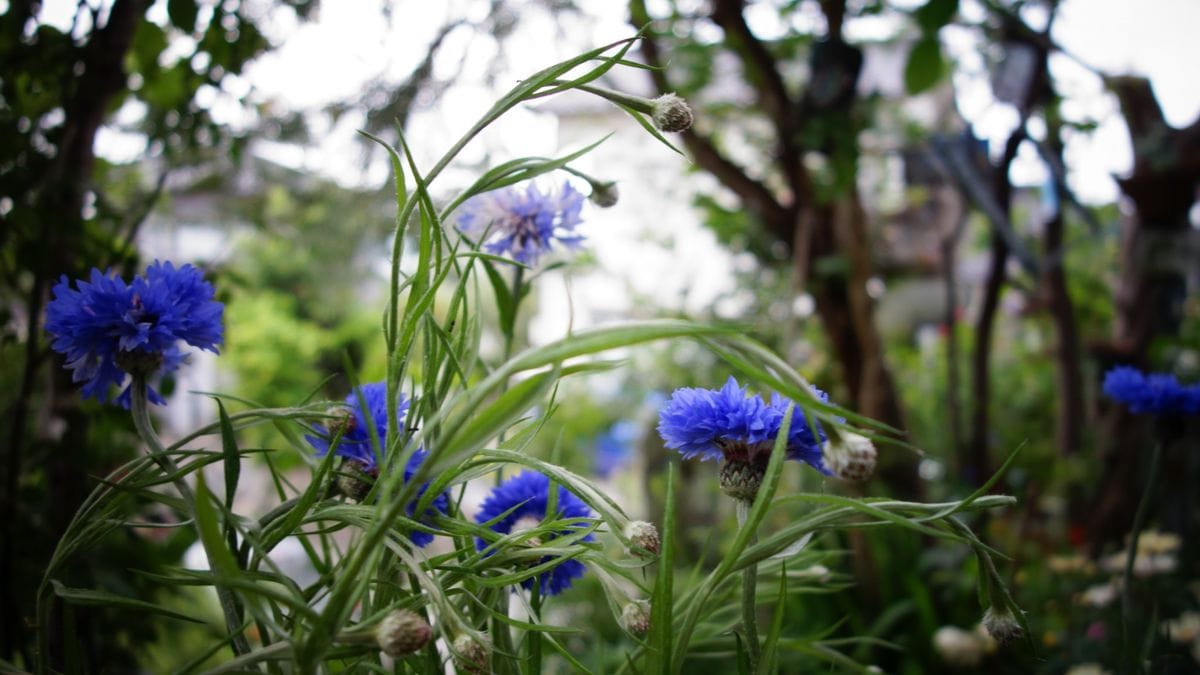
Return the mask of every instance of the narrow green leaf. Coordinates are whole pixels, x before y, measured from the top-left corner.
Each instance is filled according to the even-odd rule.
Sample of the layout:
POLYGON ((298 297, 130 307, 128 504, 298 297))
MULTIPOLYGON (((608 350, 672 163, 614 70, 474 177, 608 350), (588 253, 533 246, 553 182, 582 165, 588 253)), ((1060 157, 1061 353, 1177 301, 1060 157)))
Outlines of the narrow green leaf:
POLYGON ((65 603, 84 606, 101 606, 125 609, 143 613, 148 612, 188 622, 201 624, 205 621, 148 602, 115 594, 110 592, 101 590, 69 588, 57 580, 51 578, 54 594, 62 599, 65 603))
POLYGON ((674 610, 674 593, 673 589, 674 569, 674 546, 676 515, 675 483, 677 470, 674 462, 667 462, 667 477, 661 538, 661 552, 651 600, 650 630, 647 637, 648 651, 646 672, 667 675, 673 671, 671 666, 674 610))
POLYGON ((447 446, 441 458, 453 459, 480 446, 491 438, 495 437, 535 403, 540 400, 557 380, 559 374, 556 370, 532 376, 519 382, 506 391, 491 404, 481 409, 469 409, 462 415, 468 419, 462 421, 458 431, 446 440, 447 446))
POLYGON ((781 568, 778 599, 774 614, 771 628, 765 640, 758 666, 758 674, 767 675, 777 672, 777 649, 783 627, 787 594, 787 568, 785 562, 781 568))
POLYGON ((216 509, 212 502, 214 497, 206 484, 203 472, 196 472, 195 505, 195 517, 202 544, 214 568, 213 573, 219 578, 223 576, 236 577, 239 571, 233 554, 226 546, 221 534, 221 527, 216 509))
POLYGON ((221 400, 217 397, 216 402, 218 407, 224 462, 225 496, 225 506, 227 510, 232 510, 234 498, 236 493, 240 475, 240 457, 232 424, 221 400))

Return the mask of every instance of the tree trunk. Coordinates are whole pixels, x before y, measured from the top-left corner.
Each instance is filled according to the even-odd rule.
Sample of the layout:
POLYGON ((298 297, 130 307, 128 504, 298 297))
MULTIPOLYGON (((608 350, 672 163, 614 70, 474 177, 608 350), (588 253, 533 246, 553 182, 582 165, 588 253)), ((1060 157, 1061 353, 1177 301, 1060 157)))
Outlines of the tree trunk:
MULTIPOLYGON (((1191 231, 1189 217, 1200 181, 1200 121, 1183 130, 1171 128, 1165 120, 1146 79, 1129 77, 1110 79, 1129 129, 1135 156, 1134 169, 1129 178, 1119 181, 1122 191, 1134 206, 1135 214, 1127 221, 1122 243, 1120 275, 1115 293, 1116 316, 1112 343, 1103 348, 1104 368, 1121 363, 1147 368, 1150 348, 1154 338, 1178 334, 1186 286, 1185 271, 1194 267, 1195 261, 1179 257, 1188 249, 1181 240, 1191 231)), ((1139 474, 1139 466, 1152 441, 1145 428, 1123 406, 1103 405, 1099 425, 1104 473, 1091 503, 1079 514, 1086 517, 1087 539, 1096 551, 1107 542, 1118 539, 1129 529, 1142 486, 1129 478, 1139 474)))

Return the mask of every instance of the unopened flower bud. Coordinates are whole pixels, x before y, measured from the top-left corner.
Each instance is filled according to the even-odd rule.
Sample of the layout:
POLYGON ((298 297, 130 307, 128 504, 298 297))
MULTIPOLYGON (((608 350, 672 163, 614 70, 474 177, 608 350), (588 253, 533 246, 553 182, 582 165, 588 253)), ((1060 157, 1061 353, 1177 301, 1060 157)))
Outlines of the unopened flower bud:
POLYGON ((367 465, 356 460, 343 461, 338 470, 336 482, 338 490, 343 494, 361 503, 370 491, 375 478, 374 472, 368 470, 367 465))
POLYGON ((627 605, 622 609, 621 622, 624 628, 632 634, 638 637, 643 637, 648 633, 650 626, 650 618, 651 616, 649 602, 642 600, 637 600, 627 605))
POLYGON ((685 100, 673 93, 668 93, 654 99, 651 113, 654 126, 661 131, 668 132, 679 132, 689 129, 693 123, 693 114, 685 100))
POLYGON ((1011 610, 1006 607, 991 606, 986 610, 981 622, 987 631, 998 643, 1003 644, 1020 637, 1022 633, 1021 627, 1011 610))
POLYGON ((610 181, 608 182, 595 182, 591 183, 592 191, 588 198, 596 205, 601 208, 608 208, 613 206, 618 202, 619 196, 619 191, 615 182, 610 181))
POLYGON ((876 464, 877 453, 871 439, 853 432, 841 431, 836 441, 826 441, 823 445, 822 459, 825 465, 837 478, 848 481, 863 482, 870 478, 874 471, 876 464))
POLYGON ((375 633, 376 642, 384 653, 394 658, 399 658, 416 652, 426 645, 432 637, 432 628, 424 618, 410 610, 405 609, 394 611, 387 615, 376 628, 375 633))
POLYGON ((721 490, 730 496, 743 501, 753 501, 757 494, 765 474, 766 462, 762 461, 724 460, 721 465, 719 472, 719 483, 721 490))
POLYGON ((456 664, 461 671, 474 674, 480 674, 489 672, 490 650, 486 645, 482 644, 470 636, 465 634, 457 637, 453 643, 456 664))
POLYGON ((324 420, 324 425, 330 437, 347 435, 355 429, 357 425, 357 419, 352 409, 348 406, 344 404, 338 404, 329 408, 325 413, 329 416, 324 420))
POLYGON ((661 551, 661 542, 659 534, 655 526, 651 523, 643 521, 631 521, 626 528, 626 536, 630 542, 631 552, 635 555, 643 555, 647 554, 656 555, 661 551))

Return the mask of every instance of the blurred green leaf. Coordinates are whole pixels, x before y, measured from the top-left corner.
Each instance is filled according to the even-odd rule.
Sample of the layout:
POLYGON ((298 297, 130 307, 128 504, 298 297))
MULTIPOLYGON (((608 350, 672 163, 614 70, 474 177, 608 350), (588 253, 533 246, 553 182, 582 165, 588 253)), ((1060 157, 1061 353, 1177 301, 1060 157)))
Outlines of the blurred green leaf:
POLYGON ((102 590, 68 588, 57 580, 51 580, 55 594, 69 604, 88 606, 100 606, 121 608, 141 612, 148 612, 184 621, 195 623, 204 623, 204 621, 148 602, 122 596, 102 590))
POLYGON ((940 45, 936 35, 929 35, 916 42, 910 52, 904 75, 906 90, 913 95, 918 94, 934 86, 941 78, 945 70, 945 64, 940 45))
POLYGON ((167 5, 167 12, 171 23, 185 33, 190 34, 195 30, 198 8, 196 0, 168 0, 167 5))
POLYGON ((917 9, 914 14, 918 24, 927 36, 932 36, 941 28, 950 22, 958 11, 959 0, 929 0, 926 4, 917 9))

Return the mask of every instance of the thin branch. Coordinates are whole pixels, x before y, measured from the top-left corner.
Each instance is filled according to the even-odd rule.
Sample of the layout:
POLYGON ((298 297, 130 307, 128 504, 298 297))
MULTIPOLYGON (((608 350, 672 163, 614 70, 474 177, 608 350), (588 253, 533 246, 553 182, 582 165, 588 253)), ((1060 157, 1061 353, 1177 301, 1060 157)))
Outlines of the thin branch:
MULTIPOLYGON (((694 161, 717 178, 726 187, 735 193, 752 213, 768 225, 787 220, 787 211, 766 186, 748 175, 744 169, 723 155, 709 137, 700 133, 694 127, 680 134, 682 141, 691 154, 694 161)), ((650 67, 648 71, 656 88, 663 92, 674 91, 668 79, 658 44, 651 32, 647 32, 641 43, 641 51, 646 64, 650 67)), ((643 0, 630 0, 631 20, 636 28, 641 28, 651 22, 643 0)))

